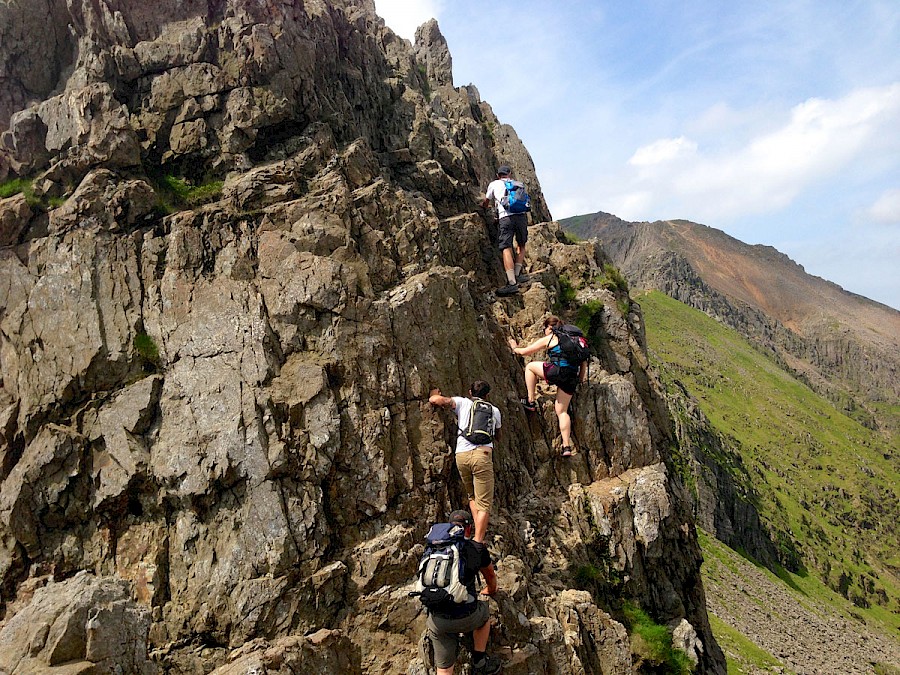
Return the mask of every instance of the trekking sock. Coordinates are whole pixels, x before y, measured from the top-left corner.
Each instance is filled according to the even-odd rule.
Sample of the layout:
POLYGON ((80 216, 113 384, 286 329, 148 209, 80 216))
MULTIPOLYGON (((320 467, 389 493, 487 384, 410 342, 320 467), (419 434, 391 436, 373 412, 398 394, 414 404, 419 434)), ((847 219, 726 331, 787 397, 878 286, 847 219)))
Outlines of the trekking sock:
POLYGON ((516 277, 520 276, 523 266, 522 264, 516 263, 514 267, 515 278, 516 277))
POLYGON ((510 269, 505 271, 508 281, 510 285, 516 285, 516 275, 514 270, 510 269))

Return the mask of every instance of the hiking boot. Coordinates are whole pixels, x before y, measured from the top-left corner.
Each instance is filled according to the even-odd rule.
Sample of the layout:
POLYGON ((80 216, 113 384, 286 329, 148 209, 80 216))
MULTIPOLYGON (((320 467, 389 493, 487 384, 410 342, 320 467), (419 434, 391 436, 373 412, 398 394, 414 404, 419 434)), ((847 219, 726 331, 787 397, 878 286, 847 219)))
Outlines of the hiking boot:
POLYGON ((574 452, 571 447, 565 446, 564 445, 561 449, 561 456, 564 457, 568 457, 573 456, 574 452))
POLYGON ((529 275, 523 272, 516 277, 517 284, 523 284, 527 283, 531 280, 529 275))
POLYGON ((497 673, 501 670, 502 662, 499 657, 491 655, 492 656, 486 656, 481 661, 473 663, 473 675, 490 675, 497 673))
POLYGON ((517 294, 519 291, 517 284, 509 284, 496 290, 496 294, 499 296, 509 296, 517 294))
POLYGON ((531 412, 537 412, 537 407, 536 402, 532 402, 525 399, 520 400, 522 406, 526 411, 531 412))

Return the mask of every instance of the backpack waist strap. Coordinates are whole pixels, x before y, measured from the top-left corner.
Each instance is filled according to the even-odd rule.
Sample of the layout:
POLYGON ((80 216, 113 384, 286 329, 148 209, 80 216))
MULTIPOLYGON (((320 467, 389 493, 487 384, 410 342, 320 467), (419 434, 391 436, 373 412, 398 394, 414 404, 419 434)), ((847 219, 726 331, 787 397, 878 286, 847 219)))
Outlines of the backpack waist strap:
POLYGON ((429 610, 429 614, 447 620, 454 620, 468 617, 478 609, 478 600, 473 597, 472 601, 459 605, 460 613, 449 613, 433 611, 429 610))

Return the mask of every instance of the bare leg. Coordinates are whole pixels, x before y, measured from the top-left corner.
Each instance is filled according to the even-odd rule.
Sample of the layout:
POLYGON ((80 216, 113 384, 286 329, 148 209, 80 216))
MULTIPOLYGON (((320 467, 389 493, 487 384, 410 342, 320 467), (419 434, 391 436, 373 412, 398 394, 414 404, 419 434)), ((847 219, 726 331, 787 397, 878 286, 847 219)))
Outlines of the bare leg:
POLYGON ((525 255, 526 251, 526 245, 519 245, 517 242, 517 253, 515 262, 520 265, 524 266, 525 255))
POLYGON ((534 402, 536 395, 536 386, 538 379, 543 380, 543 362, 533 361, 526 365, 525 370, 525 379, 529 402, 534 402))
POLYGON ((475 528, 473 539, 478 542, 483 543, 488 525, 489 517, 489 512, 480 510, 478 509, 474 500, 469 500, 470 511, 473 516, 475 528))
POLYGON ((514 270, 514 259, 513 252, 512 248, 504 248, 502 252, 503 265, 505 270, 514 270))
POLYGON ((473 631, 473 639, 475 651, 484 652, 486 650, 489 639, 491 626, 491 620, 489 619, 479 628, 473 631))
POLYGON ((448 668, 438 668, 436 669, 437 675, 453 675, 454 671, 454 667, 452 666, 448 668))
POLYGON ((562 389, 558 389, 555 404, 555 411, 558 418, 560 431, 562 439, 562 443, 564 447, 570 447, 571 420, 567 410, 573 395, 565 393, 562 389))

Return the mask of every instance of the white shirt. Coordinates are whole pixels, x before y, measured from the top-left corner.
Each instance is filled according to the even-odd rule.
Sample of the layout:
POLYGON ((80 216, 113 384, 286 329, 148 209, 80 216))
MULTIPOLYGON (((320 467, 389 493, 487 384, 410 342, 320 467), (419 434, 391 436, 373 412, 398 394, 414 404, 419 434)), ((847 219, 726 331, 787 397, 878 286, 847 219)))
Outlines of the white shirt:
MULTIPOLYGON (((455 410, 457 418, 457 440, 456 453, 466 452, 474 449, 477 447, 486 447, 493 448, 493 442, 480 446, 471 443, 461 435, 460 429, 465 428, 469 421, 474 403, 471 399, 463 397, 451 397, 455 405, 455 410)), ((500 429, 501 425, 501 418, 500 411, 492 404, 495 431, 500 429)))
MULTIPOLYGON (((487 199, 493 199, 496 205, 498 212, 498 217, 501 218, 511 215, 502 205, 501 200, 506 194, 506 189, 505 180, 498 178, 490 183, 487 189, 485 197, 487 199)), ((511 178, 507 178, 508 180, 512 180, 511 178)))

